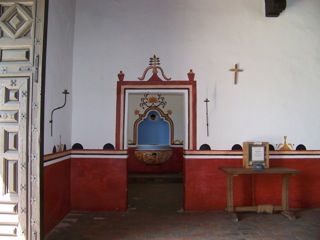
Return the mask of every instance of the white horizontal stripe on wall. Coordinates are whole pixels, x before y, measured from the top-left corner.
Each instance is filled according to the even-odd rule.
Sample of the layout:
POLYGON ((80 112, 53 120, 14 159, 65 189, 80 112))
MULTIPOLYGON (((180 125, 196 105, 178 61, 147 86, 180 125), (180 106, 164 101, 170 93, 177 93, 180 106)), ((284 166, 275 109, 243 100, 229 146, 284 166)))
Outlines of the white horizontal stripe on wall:
POLYGON ((125 159, 129 156, 127 155, 105 155, 107 154, 103 155, 103 154, 100 155, 96 154, 98 155, 93 154, 95 155, 83 154, 71 154, 72 158, 99 158, 99 159, 103 158, 112 159, 110 158, 115 159, 125 159))
MULTIPOLYGON (((241 159, 244 157, 241 155, 184 155, 184 158, 187 159, 231 159, 229 160, 236 159, 241 159)), ((320 161, 320 155, 271 155, 270 154, 269 159, 319 159, 320 161)))
MULTIPOLYGON (((93 155, 85 154, 73 154, 61 157, 52 160, 48 160, 44 162, 44 167, 58 163, 67 160, 71 158, 75 158, 86 159, 86 158, 93 159, 125 159, 129 156, 127 155, 120 155, 92 154, 93 155)), ((228 159, 233 160, 237 159, 241 159, 244 157, 241 155, 195 155, 191 154, 193 155, 184 155, 185 160, 192 159, 228 159)), ((320 161, 320 155, 316 154, 314 155, 293 155, 287 154, 289 155, 271 155, 270 154, 269 159, 273 160, 274 159, 319 159, 320 161)))
POLYGON ((127 155, 93 155, 89 155, 83 154, 85 155, 77 154, 73 154, 71 155, 65 156, 51 160, 48 160, 44 162, 44 167, 58 163, 63 161, 68 160, 71 158, 79 158, 84 159, 82 158, 99 159, 108 159, 106 160, 113 159, 125 159, 129 156, 127 155))
POLYGON ((242 155, 184 155, 184 158, 187 159, 241 159, 243 158, 242 155))
POLYGON ((44 167, 58 163, 63 161, 68 160, 70 159, 70 155, 62 157, 52 160, 48 160, 44 162, 44 167))

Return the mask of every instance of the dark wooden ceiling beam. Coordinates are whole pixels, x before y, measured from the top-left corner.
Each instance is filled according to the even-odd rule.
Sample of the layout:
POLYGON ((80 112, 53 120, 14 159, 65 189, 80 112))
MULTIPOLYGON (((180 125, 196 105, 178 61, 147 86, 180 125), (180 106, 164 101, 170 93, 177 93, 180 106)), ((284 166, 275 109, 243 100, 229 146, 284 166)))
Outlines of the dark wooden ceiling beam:
POLYGON ((278 17, 282 11, 286 8, 286 0, 265 0, 266 16, 267 17, 278 17))

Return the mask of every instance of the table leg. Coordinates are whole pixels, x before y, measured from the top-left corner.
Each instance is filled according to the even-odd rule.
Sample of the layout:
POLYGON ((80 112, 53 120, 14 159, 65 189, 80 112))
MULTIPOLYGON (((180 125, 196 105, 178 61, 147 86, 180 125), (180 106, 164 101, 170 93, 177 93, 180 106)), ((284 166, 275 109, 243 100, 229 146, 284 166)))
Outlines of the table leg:
POLYGON ((232 219, 234 222, 238 222, 238 218, 236 213, 234 212, 233 199, 233 175, 228 175, 227 180, 227 211, 232 214, 232 219))
POLYGON ((227 210, 228 212, 232 212, 234 211, 233 206, 233 177, 232 175, 228 175, 227 182, 227 210))
POLYGON ((289 200, 288 196, 289 188, 289 177, 291 177, 287 174, 284 174, 282 180, 282 210, 281 214, 288 218, 290 220, 296 219, 292 212, 289 211, 289 200))

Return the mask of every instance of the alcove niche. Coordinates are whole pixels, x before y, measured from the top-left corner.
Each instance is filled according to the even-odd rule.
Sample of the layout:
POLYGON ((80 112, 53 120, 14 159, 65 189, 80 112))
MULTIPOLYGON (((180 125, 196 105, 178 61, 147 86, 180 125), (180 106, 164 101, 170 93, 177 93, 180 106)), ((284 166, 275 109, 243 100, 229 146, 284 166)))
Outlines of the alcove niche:
POLYGON ((188 149, 188 94, 187 90, 179 89, 147 89, 140 89, 138 90, 128 90, 126 93, 127 102, 125 111, 124 142, 124 148, 132 147, 142 145, 174 145, 183 146, 184 149, 188 149))
POLYGON ((125 75, 121 70, 118 76, 119 80, 117 83, 117 105, 116 128, 116 149, 122 150, 138 146, 140 135, 140 142, 146 143, 143 141, 147 139, 152 139, 151 135, 138 133, 140 129, 145 125, 151 129, 157 118, 160 124, 157 132, 163 132, 157 137, 160 145, 166 143, 172 147, 179 146, 186 150, 191 150, 196 149, 196 83, 192 69, 187 75, 189 80, 171 80, 171 78, 166 77, 163 70, 160 66, 160 60, 154 55, 150 60, 149 67, 146 68, 141 77, 136 80, 124 80, 125 75), (145 79, 147 75, 151 76, 147 81, 145 79), (157 75, 160 72, 162 79, 157 75), (145 139, 141 141, 141 137, 145 139), (161 131, 168 131, 166 133, 161 131))

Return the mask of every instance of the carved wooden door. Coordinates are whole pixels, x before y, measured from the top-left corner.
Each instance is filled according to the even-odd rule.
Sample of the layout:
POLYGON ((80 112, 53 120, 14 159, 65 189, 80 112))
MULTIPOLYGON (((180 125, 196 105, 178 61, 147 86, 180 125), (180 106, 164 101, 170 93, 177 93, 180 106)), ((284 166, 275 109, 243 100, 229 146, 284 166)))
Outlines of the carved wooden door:
POLYGON ((43 37, 45 0, 0 0, 0 239, 40 239, 40 158, 41 150, 40 146, 41 96, 41 84, 42 76, 41 69, 43 45, 43 37))

